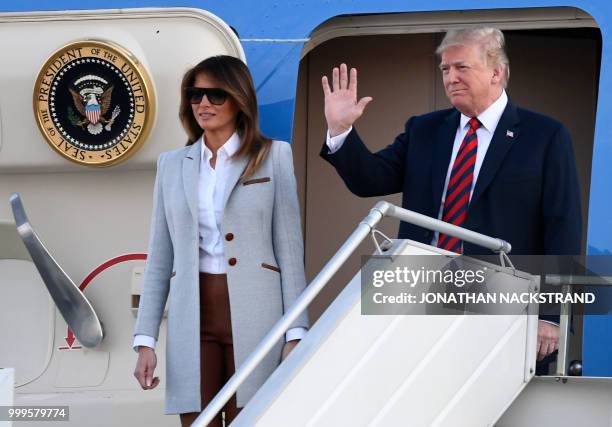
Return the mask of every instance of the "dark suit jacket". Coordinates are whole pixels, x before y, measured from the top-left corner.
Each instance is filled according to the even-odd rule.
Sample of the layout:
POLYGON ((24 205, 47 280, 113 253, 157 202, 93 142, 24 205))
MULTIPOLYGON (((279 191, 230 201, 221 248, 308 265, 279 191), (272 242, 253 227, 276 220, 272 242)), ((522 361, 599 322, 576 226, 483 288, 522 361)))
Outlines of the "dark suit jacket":
MULTIPOLYGON (((550 118, 518 107, 509 101, 495 131, 476 182, 464 227, 486 235, 504 239, 512 244, 512 254, 533 255, 579 255, 581 246, 581 219, 580 196, 573 150, 569 133, 562 124, 550 118)), ((355 129, 351 131, 342 147, 335 154, 329 154, 325 143, 320 155, 334 166, 350 190, 360 197, 382 196, 403 191, 402 204, 404 208, 437 218, 456 131, 459 124, 460 114, 455 108, 413 117, 406 123, 404 132, 390 145, 376 153, 371 153, 362 142, 355 129)), ((398 237, 430 244, 434 232, 406 223, 401 222, 398 237)), ((464 242, 464 254, 491 254, 486 249, 464 242)))

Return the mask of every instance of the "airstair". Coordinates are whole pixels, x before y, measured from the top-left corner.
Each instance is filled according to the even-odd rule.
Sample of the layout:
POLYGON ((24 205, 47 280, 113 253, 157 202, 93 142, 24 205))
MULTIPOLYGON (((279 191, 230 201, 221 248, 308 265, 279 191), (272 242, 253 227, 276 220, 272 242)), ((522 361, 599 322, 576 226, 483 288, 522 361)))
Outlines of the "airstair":
MULTIPOLYGON (((423 311, 424 305, 408 309, 401 314, 373 315, 363 314, 364 301, 372 295, 362 291, 361 270, 318 320, 301 343, 273 374, 234 421, 232 426, 449 426, 487 426, 495 423, 530 381, 535 370, 537 323, 537 305, 514 306, 511 313, 455 314, 434 314, 423 311)), ((204 426, 232 394, 269 347, 280 338, 294 317, 308 304, 360 242, 369 235, 383 216, 391 216, 481 245, 499 253, 502 265, 470 260, 489 271, 487 286, 491 289, 504 289, 519 292, 534 292, 539 283, 537 278, 513 269, 506 255, 510 248, 508 243, 463 229, 397 207, 380 201, 308 287, 294 306, 272 330, 196 421, 195 426, 204 426)), ((384 240, 381 245, 375 237, 380 268, 390 269, 403 256, 439 256, 442 263, 450 262, 455 255, 437 248, 408 240, 384 240)))
MULTIPOLYGON (((284 420, 299 420, 295 426, 467 426, 486 426, 496 421, 534 375, 536 318, 525 313, 512 315, 393 315, 370 316, 361 314, 361 281, 358 273, 314 326, 301 344, 300 352, 282 364, 233 424, 239 426, 281 426, 284 420)), ((405 255, 433 254, 438 251, 413 242, 394 242, 393 253, 405 255)), ((531 280, 502 273, 518 288, 529 289, 531 280)))

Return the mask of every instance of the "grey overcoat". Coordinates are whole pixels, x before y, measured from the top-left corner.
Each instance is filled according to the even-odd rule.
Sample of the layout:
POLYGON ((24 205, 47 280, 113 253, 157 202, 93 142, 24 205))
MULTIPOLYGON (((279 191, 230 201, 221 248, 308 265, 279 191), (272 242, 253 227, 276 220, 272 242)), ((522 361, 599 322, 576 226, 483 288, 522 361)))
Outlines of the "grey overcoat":
MULTIPOLYGON (((235 159, 239 164, 236 174, 228 177, 221 227, 222 236, 233 233, 233 240, 224 239, 225 258, 237 260, 233 266, 228 262, 227 271, 235 362, 238 368, 273 325, 292 304, 305 287, 302 233, 291 149, 288 143, 274 140, 269 154, 258 171, 243 182, 238 181, 247 163, 246 157, 235 159)), ((145 271, 143 289, 134 334, 148 335, 157 339, 164 306, 168 297, 167 347, 166 352, 166 414, 201 411, 200 388, 200 357, 198 183, 201 143, 161 154, 158 160, 148 258, 145 271)), ((283 341, 279 341, 268 355, 237 391, 237 405, 243 407, 280 362, 283 341)), ((303 314, 291 327, 308 327, 307 315, 303 314)))

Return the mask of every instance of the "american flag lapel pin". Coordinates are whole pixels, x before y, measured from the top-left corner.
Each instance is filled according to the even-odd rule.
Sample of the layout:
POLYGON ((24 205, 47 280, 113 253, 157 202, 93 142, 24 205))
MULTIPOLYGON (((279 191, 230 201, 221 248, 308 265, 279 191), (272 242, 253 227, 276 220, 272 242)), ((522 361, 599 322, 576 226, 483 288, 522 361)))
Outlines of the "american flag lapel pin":
POLYGON ((509 138, 513 139, 514 137, 514 132, 510 130, 507 130, 506 132, 506 136, 509 138))

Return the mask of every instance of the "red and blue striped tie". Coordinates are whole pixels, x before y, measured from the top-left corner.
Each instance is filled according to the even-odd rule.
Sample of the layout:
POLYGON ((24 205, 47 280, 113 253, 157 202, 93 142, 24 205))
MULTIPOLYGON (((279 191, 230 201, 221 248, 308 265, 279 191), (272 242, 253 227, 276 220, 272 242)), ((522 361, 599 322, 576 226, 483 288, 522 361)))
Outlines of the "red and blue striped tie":
MULTIPOLYGON (((472 118, 468 121, 470 127, 462 142, 453 165, 447 188, 443 211, 442 220, 457 226, 462 226, 467 218, 470 195, 473 183, 473 175, 476 158, 478 142, 476 130, 482 125, 476 118, 472 118)), ((458 253, 462 253, 462 240, 440 233, 438 241, 438 247, 458 253)))

